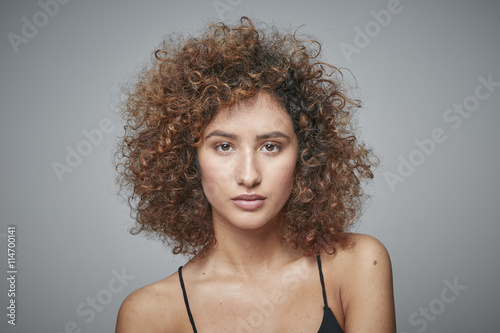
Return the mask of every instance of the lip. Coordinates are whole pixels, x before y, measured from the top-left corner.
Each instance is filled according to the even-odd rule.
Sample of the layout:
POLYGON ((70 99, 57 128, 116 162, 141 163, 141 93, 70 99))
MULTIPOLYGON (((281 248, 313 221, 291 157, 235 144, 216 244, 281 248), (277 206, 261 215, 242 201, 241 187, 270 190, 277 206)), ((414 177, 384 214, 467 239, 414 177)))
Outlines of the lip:
POLYGON ((235 205, 245 210, 254 210, 262 206, 267 198, 257 194, 243 194, 232 198, 231 199, 235 205))

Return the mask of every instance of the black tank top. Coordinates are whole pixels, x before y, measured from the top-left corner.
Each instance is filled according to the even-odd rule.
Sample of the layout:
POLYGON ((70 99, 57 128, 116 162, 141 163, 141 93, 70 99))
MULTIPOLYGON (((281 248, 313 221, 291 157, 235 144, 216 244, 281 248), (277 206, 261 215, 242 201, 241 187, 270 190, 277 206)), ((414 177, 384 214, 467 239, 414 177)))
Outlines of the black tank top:
MULTIPOLYGON (((341 328, 332 311, 328 306, 326 293, 325 288, 323 275, 321 265, 321 260, 319 255, 317 255, 317 260, 319 273, 323 296, 324 304, 324 312, 323 317, 318 333, 343 333, 343 330, 341 328)), ((197 333, 197 331, 192 314, 190 310, 189 304, 185 287, 184 282, 182 276, 182 266, 179 266, 178 272, 180 283, 183 294, 185 304, 191 325, 194 333, 197 333)))

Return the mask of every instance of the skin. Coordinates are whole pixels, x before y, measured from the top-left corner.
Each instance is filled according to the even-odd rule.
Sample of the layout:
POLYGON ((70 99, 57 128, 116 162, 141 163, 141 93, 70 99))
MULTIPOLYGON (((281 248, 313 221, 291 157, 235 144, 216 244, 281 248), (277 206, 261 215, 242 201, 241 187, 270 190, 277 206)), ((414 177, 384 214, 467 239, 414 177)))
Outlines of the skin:
MULTIPOLYGON (((282 242, 279 233, 281 210, 290 194, 297 155, 297 141, 290 118, 284 109, 268 95, 261 93, 254 99, 220 112, 203 132, 203 139, 198 149, 204 192, 212 206, 214 229, 217 243, 204 258, 194 258, 183 267, 183 276, 192 313, 198 330, 202 332, 317 332, 323 316, 323 302, 316 257, 304 256, 299 249, 292 249, 282 242), (242 194, 258 194, 265 198, 258 208, 251 209, 241 208, 231 199, 242 194)), ((359 234, 349 234, 355 244, 352 248, 344 249, 332 243, 333 255, 323 253, 321 257, 329 306, 345 332, 395 332, 395 322, 391 265, 389 256, 384 246, 373 237, 359 234)), ((157 332, 192 332, 177 274, 175 273, 165 279, 137 290, 125 299, 119 311, 116 329, 116 333, 157 332)))

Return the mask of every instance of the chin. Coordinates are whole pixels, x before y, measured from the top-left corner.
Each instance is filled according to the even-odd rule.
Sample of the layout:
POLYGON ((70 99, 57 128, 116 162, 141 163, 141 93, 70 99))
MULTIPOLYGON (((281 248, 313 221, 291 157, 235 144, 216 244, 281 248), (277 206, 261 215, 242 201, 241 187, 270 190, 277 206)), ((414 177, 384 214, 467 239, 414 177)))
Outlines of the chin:
POLYGON ((226 223, 238 229, 247 230, 254 230, 265 229, 270 228, 276 225, 277 219, 276 215, 270 218, 262 216, 258 216, 254 213, 243 213, 247 216, 241 216, 241 214, 236 214, 240 216, 226 217, 226 223))

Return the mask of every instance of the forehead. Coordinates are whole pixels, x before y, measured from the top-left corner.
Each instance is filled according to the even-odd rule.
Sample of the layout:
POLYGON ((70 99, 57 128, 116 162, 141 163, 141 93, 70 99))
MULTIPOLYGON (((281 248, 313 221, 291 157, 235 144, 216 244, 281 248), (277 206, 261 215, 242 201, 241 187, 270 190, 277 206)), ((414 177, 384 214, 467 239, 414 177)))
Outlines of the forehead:
POLYGON ((243 101, 230 107, 221 109, 207 126, 205 132, 215 129, 240 130, 244 132, 248 132, 276 130, 285 131, 288 133, 293 133, 293 125, 290 117, 286 110, 274 99, 268 93, 260 93, 253 98, 243 101))

